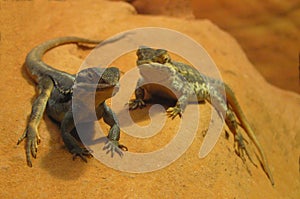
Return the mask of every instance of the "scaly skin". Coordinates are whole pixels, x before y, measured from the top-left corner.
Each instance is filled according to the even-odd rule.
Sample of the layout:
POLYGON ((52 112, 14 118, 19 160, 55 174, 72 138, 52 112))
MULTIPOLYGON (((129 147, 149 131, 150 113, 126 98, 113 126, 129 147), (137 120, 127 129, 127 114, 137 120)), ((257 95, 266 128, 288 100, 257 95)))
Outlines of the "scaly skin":
POLYGON ((232 133, 234 134, 237 154, 245 161, 244 154, 245 152, 251 162, 255 165, 245 144, 244 139, 238 127, 240 125, 254 143, 260 155, 263 168, 274 186, 274 181, 265 155, 261 146, 240 107, 238 102, 233 92, 227 84, 212 78, 206 76, 202 74, 194 68, 186 64, 174 61, 170 57, 167 51, 163 49, 141 48, 137 50, 137 63, 142 77, 139 79, 135 93, 136 99, 129 101, 129 108, 132 110, 138 108, 142 108, 146 106, 145 99, 145 94, 146 92, 153 97, 157 96, 169 99, 177 100, 176 105, 167 109, 167 113, 173 120, 177 115, 181 116, 192 96, 196 95, 196 101, 201 102, 206 101, 210 102, 225 120, 226 123, 232 133), (170 86, 172 90, 176 92, 178 96, 178 101, 174 94, 170 94, 166 89, 159 88, 156 84, 144 84, 150 82, 155 78, 159 78, 161 77, 160 82, 168 82, 166 86, 170 86), (241 124, 238 123, 235 117, 236 116, 241 124), (225 90, 225 94, 222 93, 222 89, 225 90))
MULTIPOLYGON (((103 118, 106 123, 111 127, 108 136, 108 141, 105 149, 112 153, 116 152, 122 156, 122 150, 128 150, 125 146, 119 144, 120 134, 120 130, 118 122, 115 115, 110 108, 106 105, 105 100, 111 97, 116 93, 113 89, 118 88, 120 75, 119 70, 113 67, 107 68, 90 68, 80 71, 76 76, 53 68, 42 61, 42 56, 49 50, 53 48, 64 44, 75 43, 91 44, 95 45, 101 42, 75 37, 61 37, 44 42, 31 50, 26 57, 25 65, 28 73, 36 83, 38 87, 38 95, 33 104, 32 111, 25 131, 16 144, 20 144, 26 137, 26 146, 25 144, 27 165, 32 167, 31 155, 36 158, 38 145, 40 142, 40 137, 38 133, 38 126, 43 115, 46 110, 48 116, 60 123, 61 133, 64 143, 74 158, 78 156, 87 161, 85 156, 90 156, 89 152, 86 148, 82 148, 76 140, 71 134, 72 131, 76 130, 72 110, 72 99, 74 82, 76 81, 76 88, 83 90, 85 94, 89 93, 89 88, 94 88, 91 92, 92 96, 83 95, 77 98, 84 104, 88 97, 95 97, 95 106, 98 119, 103 118), (94 84, 96 79, 97 85, 94 84)), ((80 121, 86 121, 87 117, 83 113, 80 121)))

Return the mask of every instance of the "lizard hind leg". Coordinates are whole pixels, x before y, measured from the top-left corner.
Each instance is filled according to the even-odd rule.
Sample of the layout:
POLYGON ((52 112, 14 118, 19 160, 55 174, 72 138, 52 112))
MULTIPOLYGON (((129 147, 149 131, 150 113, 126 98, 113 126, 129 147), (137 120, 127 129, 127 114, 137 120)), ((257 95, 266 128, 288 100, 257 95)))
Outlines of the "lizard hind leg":
POLYGON ((245 143, 246 141, 243 137, 241 133, 238 128, 239 128, 239 125, 237 121, 233 112, 229 109, 226 112, 226 116, 225 121, 227 125, 230 130, 234 135, 234 147, 237 154, 244 162, 245 160, 244 154, 245 155, 246 153, 246 155, 249 159, 253 165, 257 167, 253 160, 245 143))
POLYGON ((26 137, 26 143, 25 148, 26 152, 27 166, 32 167, 31 157, 32 155, 35 159, 36 157, 37 151, 37 147, 40 142, 40 137, 37 129, 44 112, 47 104, 47 102, 51 94, 54 85, 50 77, 44 77, 38 81, 38 86, 39 94, 33 104, 32 109, 28 123, 26 128, 23 134, 22 134, 18 140, 17 144, 20 144, 26 137))

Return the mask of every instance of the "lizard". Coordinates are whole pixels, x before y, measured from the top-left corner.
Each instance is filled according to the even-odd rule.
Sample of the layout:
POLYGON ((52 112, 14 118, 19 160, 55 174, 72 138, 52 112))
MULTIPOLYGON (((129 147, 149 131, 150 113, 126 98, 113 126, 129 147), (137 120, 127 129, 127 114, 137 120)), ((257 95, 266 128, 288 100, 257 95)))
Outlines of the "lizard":
MULTIPOLYGON (((68 73, 54 68, 45 63, 42 59, 43 55, 51 49, 66 44, 75 43, 79 45, 83 44, 88 45, 95 45, 101 42, 77 37, 67 37, 69 36, 51 39, 33 48, 27 55, 25 61, 25 65, 27 72, 37 85, 38 89, 38 95, 33 103, 27 126, 24 132, 17 141, 17 146, 26 138, 25 146, 27 165, 32 168, 32 162, 31 157, 36 158, 38 145, 42 141, 38 132, 38 127, 44 112, 52 119, 60 125, 62 139, 66 147, 73 156, 74 160, 78 155, 83 161, 87 162, 86 157, 91 156, 90 151, 84 147, 80 146, 80 143, 70 133, 76 131, 72 109, 72 97, 75 80, 77 88, 88 91, 92 86, 95 98, 95 108, 98 119, 103 118, 105 123, 107 123, 110 127, 105 148, 113 154, 115 152, 122 156, 122 150, 126 151, 127 147, 119 144, 120 134, 120 129, 117 118, 112 110, 104 101, 112 96, 118 91, 119 85, 120 72, 118 68, 114 67, 103 68, 97 67, 93 67, 81 70, 77 75, 68 73), (96 86, 94 82, 97 82, 96 86)), ((81 96, 79 99, 84 103, 86 96, 81 96)))
POLYGON ((191 97, 196 95, 196 102, 203 102, 207 101, 213 105, 219 113, 223 113, 222 118, 224 118, 229 130, 233 133, 235 146, 237 154, 244 160, 244 152, 246 154, 252 163, 256 166, 251 157, 245 144, 244 139, 239 129, 240 125, 256 146, 261 158, 261 163, 264 171, 268 177, 272 185, 274 185, 274 180, 271 172, 269 168, 266 156, 250 125, 245 116, 232 90, 226 83, 204 75, 190 65, 172 60, 167 50, 163 49, 155 49, 148 47, 141 47, 136 51, 137 59, 136 63, 138 67, 141 77, 138 81, 135 91, 135 99, 130 100, 128 104, 130 110, 132 110, 145 107, 147 98, 153 98, 158 97, 176 101, 176 105, 167 109, 167 115, 173 119, 177 116, 181 117, 191 97), (147 84, 147 81, 150 82, 157 76, 162 76, 169 85, 177 94, 178 98, 167 89, 157 86, 157 84, 147 84), (221 92, 221 88, 224 88, 225 94, 221 92), (212 102, 212 98, 216 101, 212 102))

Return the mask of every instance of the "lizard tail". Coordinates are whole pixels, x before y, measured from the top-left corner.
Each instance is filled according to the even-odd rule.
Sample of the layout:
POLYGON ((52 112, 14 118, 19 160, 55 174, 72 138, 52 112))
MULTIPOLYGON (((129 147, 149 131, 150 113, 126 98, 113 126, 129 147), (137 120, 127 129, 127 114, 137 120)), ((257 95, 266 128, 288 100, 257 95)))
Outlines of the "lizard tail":
POLYGON ((225 86, 226 96, 230 105, 235 111, 234 111, 241 124, 242 127, 250 138, 254 143, 257 148, 262 159, 262 163, 263 167, 269 178, 273 186, 274 184, 274 180, 268 165, 267 159, 262 148, 255 135, 246 118, 235 96, 235 95, 228 85, 224 84, 225 86))
POLYGON ((34 48, 27 54, 25 63, 28 72, 35 81, 42 76, 46 74, 48 74, 55 73, 56 69, 54 69, 50 66, 43 62, 42 59, 43 55, 49 50, 56 47, 64 44, 75 43, 95 44, 99 44, 101 41, 92 40, 83 38, 75 37, 61 37, 50 40, 49 40, 39 45, 34 48))

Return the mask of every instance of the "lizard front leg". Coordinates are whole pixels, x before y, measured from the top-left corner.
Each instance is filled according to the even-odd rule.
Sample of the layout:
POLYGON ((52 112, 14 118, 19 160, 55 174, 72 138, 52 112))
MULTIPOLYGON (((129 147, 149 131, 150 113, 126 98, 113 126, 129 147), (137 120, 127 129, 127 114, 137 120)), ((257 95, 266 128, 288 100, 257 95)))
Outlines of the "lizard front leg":
POLYGON ((50 77, 44 77, 38 81, 38 88, 39 94, 37 98, 34 102, 33 104, 31 113, 26 129, 22 135, 18 140, 17 144, 19 144, 26 138, 27 138, 26 143, 25 150, 26 148, 26 153, 27 165, 32 168, 31 154, 35 159, 36 157, 38 144, 40 143, 40 137, 38 133, 38 126, 45 110, 47 103, 53 89, 54 85, 50 77))
POLYGON ((167 112, 167 115, 173 119, 174 119, 178 114, 180 118, 186 107, 188 102, 187 101, 187 96, 185 95, 181 95, 178 100, 175 106, 173 107, 168 108, 166 112, 167 112))
POLYGON ((111 109, 111 108, 106 105, 105 102, 100 106, 103 107, 103 116, 104 122, 110 126, 110 128, 108 136, 107 135, 108 141, 103 149, 106 150, 108 150, 107 153, 111 152, 112 157, 115 151, 117 153, 121 156, 123 155, 122 150, 124 151, 128 151, 128 149, 126 146, 119 144, 120 134, 120 129, 118 121, 115 114, 114 113, 111 109))
POLYGON ((85 156, 91 156, 90 152, 86 148, 80 147, 76 139, 71 135, 71 131, 75 128, 74 120, 72 111, 70 109, 65 115, 65 116, 61 124, 61 132, 63 140, 65 145, 68 149, 71 154, 73 154, 73 159, 75 159, 78 155, 83 161, 87 162, 87 158, 86 160, 85 156))
POLYGON ((141 77, 138 81, 135 91, 135 98, 134 100, 130 100, 128 104, 129 105, 129 109, 132 110, 139 108, 142 108, 146 106, 146 103, 144 102, 145 94, 145 89, 141 86, 143 81, 143 80, 141 77))

